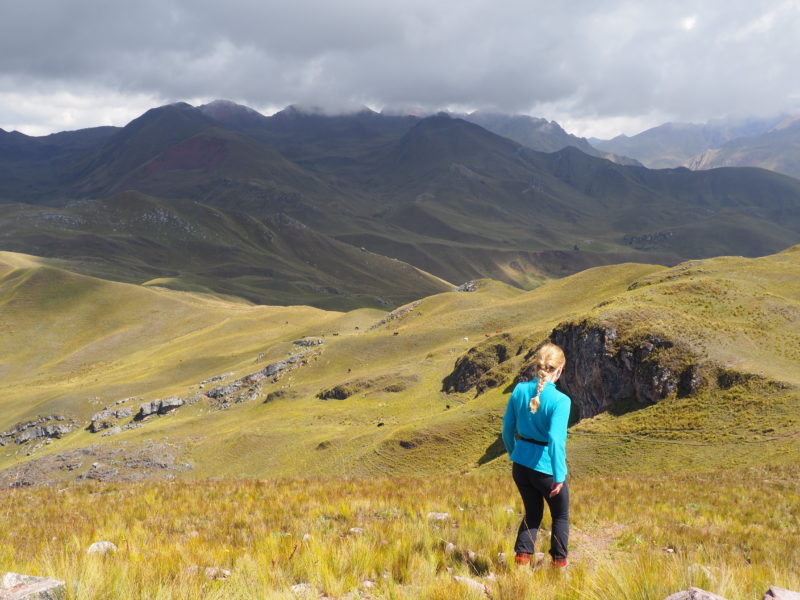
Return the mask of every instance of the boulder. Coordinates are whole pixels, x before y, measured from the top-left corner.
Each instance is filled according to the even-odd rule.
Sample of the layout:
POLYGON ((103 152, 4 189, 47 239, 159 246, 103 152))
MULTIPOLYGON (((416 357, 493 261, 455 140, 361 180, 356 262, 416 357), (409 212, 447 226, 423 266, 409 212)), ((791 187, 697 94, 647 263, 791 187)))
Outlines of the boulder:
POLYGON ((155 414, 160 415, 166 414, 185 404, 185 400, 175 397, 169 397, 171 398, 159 399, 141 404, 139 411, 134 418, 137 420, 141 420, 147 417, 155 414))
POLYGON ((716 594, 695 587, 691 587, 686 590, 671 595, 663 600, 726 600, 726 599, 716 594))
POLYGON ((115 426, 117 421, 113 412, 109 410, 104 410, 92 415, 89 427, 89 431, 93 433, 97 433, 102 430, 111 428, 115 426))
POLYGON ((97 554, 104 555, 116 552, 118 549, 116 545, 111 542, 107 541, 98 541, 91 544, 87 550, 87 553, 92 554, 97 554))
POLYGON ((774 586, 771 586, 764 596, 762 600, 800 600, 800 593, 798 592, 788 590, 774 586))
POLYGON ((65 596, 65 582, 55 579, 30 576, 9 572, 0 579, 0 600, 62 600, 65 596))

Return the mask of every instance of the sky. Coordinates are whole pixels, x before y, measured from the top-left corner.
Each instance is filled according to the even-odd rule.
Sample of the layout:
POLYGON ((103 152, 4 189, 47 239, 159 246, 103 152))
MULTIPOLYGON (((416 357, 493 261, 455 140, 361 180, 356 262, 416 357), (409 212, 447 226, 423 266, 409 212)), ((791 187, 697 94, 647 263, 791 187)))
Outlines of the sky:
POLYGON ((231 99, 268 115, 290 104, 318 106, 335 113, 362 104, 377 110, 491 110, 550 118, 578 136, 609 138, 621 133, 630 135, 667 121, 702 122, 721 117, 760 116, 800 112, 800 0, 763 2, 758 0, 674 0, 667 2, 604 0, 189 0, 0 0, 0 128, 36 135, 101 125, 122 126, 151 107, 182 100, 196 105, 216 99, 231 99))

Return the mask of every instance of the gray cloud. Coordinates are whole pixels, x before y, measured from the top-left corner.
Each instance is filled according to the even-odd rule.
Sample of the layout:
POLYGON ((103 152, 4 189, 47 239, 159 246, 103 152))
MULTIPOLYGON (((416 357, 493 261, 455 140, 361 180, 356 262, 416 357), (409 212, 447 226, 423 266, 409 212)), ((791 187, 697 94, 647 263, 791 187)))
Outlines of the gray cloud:
MULTIPOLYGON (((4 5, 0 28, 0 126, 60 127, 97 125, 74 115, 110 115, 112 109, 99 102, 128 103, 131 113, 148 101, 230 98, 256 107, 281 106, 292 102, 333 107, 362 102, 377 106, 420 106, 427 109, 458 106, 562 116, 575 122, 640 122, 649 118, 701 120, 732 114, 764 114, 797 109, 800 102, 800 47, 794 42, 800 26, 800 6, 795 2, 758 2, 751 0, 654 3, 624 1, 458 0, 386 2, 375 0, 225 0, 141 0, 134 2, 99 0, 28 0, 4 5), (71 123, 20 107, 19 97, 53 102, 54 114, 62 110, 64 96, 74 105, 71 123)), ((128 114, 121 106, 113 106, 114 115, 128 114)))

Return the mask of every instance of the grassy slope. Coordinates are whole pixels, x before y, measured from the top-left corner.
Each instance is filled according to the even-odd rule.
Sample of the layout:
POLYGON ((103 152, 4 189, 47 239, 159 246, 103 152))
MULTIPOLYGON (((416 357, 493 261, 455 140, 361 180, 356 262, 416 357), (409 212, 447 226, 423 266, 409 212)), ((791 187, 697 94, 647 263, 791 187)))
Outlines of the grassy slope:
MULTIPOLYGON (((292 352, 291 341, 306 334, 327 336, 318 358, 263 389, 262 396, 281 389, 292 393, 264 405, 259 399, 220 412, 208 411, 205 400, 110 439, 81 431, 49 445, 47 453, 100 441, 133 441, 166 438, 186 444, 186 458, 196 466, 191 476, 356 475, 504 468, 505 457, 496 458, 499 419, 507 398, 501 386, 482 395, 441 393, 441 380, 469 347, 500 332, 538 340, 561 322, 587 318, 617 326, 627 336, 645 331, 683 340, 699 355, 746 373, 758 373, 785 385, 766 387, 758 381, 721 390, 710 389, 688 399, 670 398, 655 406, 616 416, 605 414, 573 427, 570 451, 573 471, 581 473, 616 466, 629 470, 723 464, 738 465, 798 455, 797 389, 800 384, 797 325, 800 314, 798 276, 799 248, 761 259, 722 258, 697 261, 675 269, 633 264, 597 268, 524 292, 488 280, 474 293, 444 293, 424 299, 404 316, 370 330, 382 315, 374 310, 334 313, 301 307, 279 308, 249 305, 183 293, 106 282, 48 267, 36 259, 4 254, 2 356, 5 388, 2 430, 34 414, 67 413, 84 420, 94 411, 121 398, 198 394, 197 382, 223 372, 249 373, 292 352), (319 391, 354 380, 369 383, 364 390, 344 400, 319 400, 319 391), (393 383, 405 388, 399 392, 385 391, 393 383)), ((3 467, 22 457, 4 456, 3 467)))

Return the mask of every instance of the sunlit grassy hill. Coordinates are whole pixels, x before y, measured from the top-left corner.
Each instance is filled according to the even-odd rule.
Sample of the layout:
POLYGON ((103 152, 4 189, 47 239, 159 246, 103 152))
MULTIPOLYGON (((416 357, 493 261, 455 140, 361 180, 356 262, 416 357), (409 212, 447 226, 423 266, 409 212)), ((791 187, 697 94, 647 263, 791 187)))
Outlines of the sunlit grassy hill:
MULTIPOLYGON (((39 258, 3 253, 1 353, 4 387, 0 432, 38 416, 59 415, 75 421, 76 430, 48 443, 9 444, 2 448, 1 467, 68 454, 89 446, 119 452, 166 443, 186 468, 180 472, 187 477, 406 474, 505 468, 498 436, 508 389, 525 365, 526 354, 555 330, 571 332, 570 363, 592 365, 583 354, 580 327, 613 328, 615 337, 594 360, 598 366, 610 355, 659 343, 657 351, 635 360, 635 377, 693 366, 696 381, 689 392, 668 391, 663 399, 610 398, 602 410, 581 409, 586 418, 573 427, 569 449, 574 473, 609 468, 644 470, 791 461, 798 456, 800 247, 759 259, 725 257, 691 262, 671 269, 650 265, 628 264, 590 269, 527 292, 485 279, 471 292, 448 292, 424 298, 389 314, 369 308, 343 314, 304 307, 266 307, 197 294, 109 282, 71 273, 39 258), (171 413, 136 421, 126 416, 117 425, 135 425, 109 436, 84 430, 93 414, 107 407, 128 407, 135 413, 143 402, 177 396, 187 403, 171 413), (460 392, 442 390, 458 359, 473 356, 480 378, 465 383, 460 392), (269 370, 264 377, 240 381, 243 376, 269 370)), ((578 402, 589 384, 570 371, 560 383, 578 402)), ((88 462, 73 471, 53 466, 52 478, 73 478, 90 469, 88 462)))

